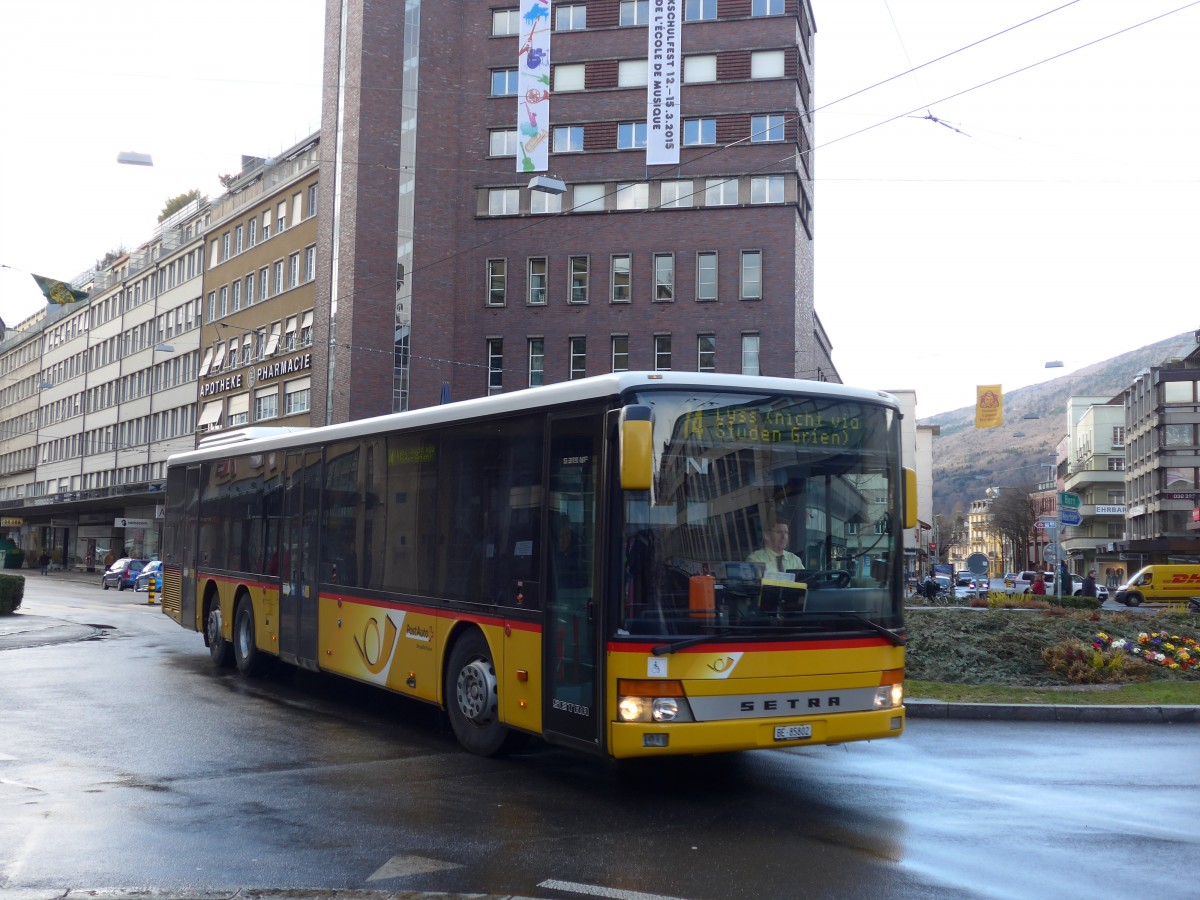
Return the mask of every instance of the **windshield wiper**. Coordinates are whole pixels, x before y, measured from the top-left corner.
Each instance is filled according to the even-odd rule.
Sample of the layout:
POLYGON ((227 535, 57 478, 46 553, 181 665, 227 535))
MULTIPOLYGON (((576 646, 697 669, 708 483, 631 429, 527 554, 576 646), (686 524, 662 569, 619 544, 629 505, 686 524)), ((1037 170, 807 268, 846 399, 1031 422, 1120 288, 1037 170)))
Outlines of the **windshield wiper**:
POLYGON ((727 628, 709 634, 694 636, 654 647, 651 651, 655 656, 659 656, 674 652, 716 638, 727 636, 737 632, 738 628, 727 628))
POLYGON ((845 617, 853 619, 885 637, 895 646, 904 646, 907 641, 906 637, 871 620, 854 611, 846 611, 833 610, 829 611, 821 611, 812 615, 829 615, 845 617))

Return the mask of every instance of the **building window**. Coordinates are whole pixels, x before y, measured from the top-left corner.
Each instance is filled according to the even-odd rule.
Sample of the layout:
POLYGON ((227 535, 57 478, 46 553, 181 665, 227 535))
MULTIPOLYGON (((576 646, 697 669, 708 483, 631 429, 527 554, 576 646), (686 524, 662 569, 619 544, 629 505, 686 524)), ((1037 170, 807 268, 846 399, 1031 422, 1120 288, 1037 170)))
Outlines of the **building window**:
POLYGON ((285 352, 289 352, 296 349, 298 322, 297 316, 290 316, 286 319, 282 347, 285 352))
POLYGON ((496 216, 517 215, 519 211, 520 192, 518 188, 493 188, 488 190, 488 207, 489 215, 496 216))
POLYGON ((278 414, 278 389, 274 387, 257 391, 255 395, 255 422, 276 418, 278 414))
POLYGON ((1125 461, 1124 457, 1107 457, 1107 467, 1109 471, 1125 471, 1125 461))
POLYGON ((518 142, 519 142, 517 129, 499 129, 490 131, 489 136, 489 155, 495 157, 515 157, 517 153, 518 142))
POLYGON ((278 295, 284 291, 284 260, 278 260, 274 264, 273 294, 278 295))
POLYGON ((300 253, 296 252, 289 256, 288 267, 288 289, 296 287, 299 283, 300 273, 300 253))
POLYGON ((780 142, 784 140, 784 117, 780 114, 751 116, 751 142, 780 142))
POLYGON ((738 201, 738 179, 734 178, 712 178, 706 179, 705 196, 705 206, 736 205, 738 201))
POLYGON ((692 180, 669 180, 660 182, 660 208, 679 208, 692 206, 693 184, 692 180))
POLYGON ((684 120, 683 141, 684 146, 714 145, 716 141, 716 118, 694 118, 684 120))
POLYGON ((530 192, 530 214, 556 214, 561 212, 562 194, 554 194, 536 190, 530 192))
POLYGON ((742 374, 757 376, 761 374, 759 362, 760 338, 759 334, 742 334, 742 361, 741 370, 742 374))
POLYGON ((239 254, 243 252, 244 226, 240 224, 235 228, 234 235, 234 255, 239 254))
POLYGON ((751 78, 756 79, 781 78, 785 76, 785 55, 783 50, 771 50, 751 52, 751 78))
POLYGON ((262 237, 264 241, 268 240, 271 235, 271 213, 269 209, 263 213, 263 218, 262 237))
POLYGON ((559 5, 555 4, 556 31, 582 30, 586 28, 586 6, 582 4, 575 4, 559 5))
POLYGON ((784 175, 772 175, 770 176, 755 176, 751 178, 751 192, 750 203, 755 204, 784 203, 784 175))
POLYGON ((1125 442, 1125 426, 1114 426, 1112 429, 1112 446, 1114 449, 1123 447, 1125 442))
POLYGON ((640 183, 618 183, 616 195, 616 208, 620 210, 648 209, 649 186, 646 182, 640 183))
POLYGON ((627 255, 614 255, 611 259, 611 301, 615 303, 626 303, 631 301, 631 257, 627 255))
POLYGON ((240 280, 234 280, 231 285, 231 311, 235 312, 241 309, 241 295, 242 285, 240 280))
POLYGON ((520 34, 520 12, 518 7, 512 9, 494 10, 492 14, 492 36, 507 36, 520 34))
POLYGON ((611 339, 611 348, 612 372, 623 372, 629 370, 629 348, 627 335, 614 335, 611 339))
POLYGON ((583 212, 602 211, 605 207, 605 188, 603 184, 580 184, 573 187, 573 210, 583 212))
POLYGON ((625 26, 644 25, 648 24, 648 0, 621 0, 619 24, 625 26))
POLYGON ((228 426, 233 427, 242 426, 248 424, 249 420, 249 396, 245 394, 231 397, 229 403, 228 426))
POLYGON ((692 21, 715 20, 717 16, 717 0, 686 0, 685 7, 685 21, 692 22, 692 21))
POLYGON ((305 218, 315 216, 317 212, 318 190, 318 183, 314 183, 307 186, 306 209, 306 213, 305 218))
POLYGON ((498 338, 487 339, 487 354, 488 376, 487 389, 488 395, 500 394, 503 389, 503 340, 498 338))
POLYGON ((655 290, 653 299, 657 302, 672 302, 674 298, 674 254, 654 254, 655 290))
POLYGON ((762 256, 761 251, 741 251, 740 295, 742 299, 762 299, 762 256))
POLYGON ((508 259, 487 259, 487 306, 504 306, 505 298, 505 291, 508 286, 508 259))
POLYGON ((248 243, 250 247, 256 246, 258 233, 258 221, 256 216, 255 218, 251 218, 247 224, 248 228, 248 243))
POLYGON ((224 285, 219 288, 218 318, 224 318, 228 313, 228 286, 224 285))
POLYGON ((310 310, 304 313, 302 318, 300 330, 300 347, 306 347, 311 346, 313 330, 314 312, 310 310))
POLYGON ((717 268, 718 254, 714 252, 698 252, 697 257, 697 268, 696 299, 700 301, 713 301, 717 299, 717 268))
POLYGON ((544 338, 531 338, 528 342, 528 384, 531 387, 544 385, 544 338))
POLYGON ((221 260, 223 261, 229 259, 231 255, 230 250, 230 233, 227 232, 222 235, 221 242, 221 260))
POLYGON ((586 79, 586 64, 560 64, 552 66, 553 88, 554 92, 562 92, 581 91, 585 89, 586 79))
POLYGON ((533 305, 545 305, 547 301, 547 259, 543 257, 535 257, 528 260, 528 304, 533 305))
POLYGON ((308 412, 310 408, 310 378, 306 377, 285 384, 285 402, 284 415, 291 415, 308 412))
POLYGON ((784 0, 752 0, 751 9, 751 16, 756 17, 776 15, 782 15, 784 12, 784 0))
POLYGON ((623 60, 619 62, 618 75, 618 87, 643 87, 647 85, 647 78, 648 68, 646 58, 636 60, 623 60))
POLYGON ((697 372, 716 372, 715 347, 715 336, 711 334, 698 335, 697 346, 697 372))
POLYGON ((695 55, 684 57, 683 79, 684 83, 698 83, 713 82, 717 81, 716 72, 716 55, 695 55))
POLYGON ((553 130, 552 150, 556 153, 582 152, 584 148, 584 126, 556 126, 553 130))
POLYGON ((518 88, 518 69, 501 69, 492 71, 492 96, 516 96, 518 88))
POLYGON ((305 249, 305 281, 308 282, 315 280, 315 259, 316 255, 315 246, 310 246, 305 249))
POLYGON ((287 226, 287 202, 283 201, 278 204, 277 212, 276 233, 278 234, 283 232, 287 226))
POLYGON ((574 380, 586 377, 586 337, 577 336, 569 338, 569 351, 570 367, 569 380, 574 380))
POLYGON ((656 335, 654 339, 655 343, 655 371, 669 371, 671 368, 671 335, 656 335))
POLYGON ((569 303, 587 303, 589 287, 589 256, 572 256, 569 260, 569 274, 570 280, 569 303))
POLYGON ((269 269, 266 267, 260 268, 259 277, 260 300, 266 300, 270 296, 269 291, 269 269))
POLYGON ((618 124, 618 149, 631 149, 646 148, 646 122, 623 122, 618 124))

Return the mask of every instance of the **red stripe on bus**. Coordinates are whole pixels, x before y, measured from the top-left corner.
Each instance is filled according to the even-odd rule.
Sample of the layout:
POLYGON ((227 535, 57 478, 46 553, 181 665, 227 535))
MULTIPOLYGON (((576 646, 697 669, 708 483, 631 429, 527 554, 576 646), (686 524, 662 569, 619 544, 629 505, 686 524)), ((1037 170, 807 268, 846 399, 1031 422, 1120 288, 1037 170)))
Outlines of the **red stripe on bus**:
MULTIPOLYGON (((828 639, 809 641, 774 641, 759 643, 740 642, 734 643, 724 641, 690 646, 674 652, 683 654, 692 653, 710 653, 716 650, 723 652, 737 649, 744 652, 767 651, 802 651, 840 649, 872 648, 891 646, 887 640, 882 638, 853 638, 844 640, 828 639)), ((637 654, 652 653, 655 647, 669 646, 670 640, 664 640, 651 643, 608 642, 607 649, 609 653, 633 653, 637 654)))

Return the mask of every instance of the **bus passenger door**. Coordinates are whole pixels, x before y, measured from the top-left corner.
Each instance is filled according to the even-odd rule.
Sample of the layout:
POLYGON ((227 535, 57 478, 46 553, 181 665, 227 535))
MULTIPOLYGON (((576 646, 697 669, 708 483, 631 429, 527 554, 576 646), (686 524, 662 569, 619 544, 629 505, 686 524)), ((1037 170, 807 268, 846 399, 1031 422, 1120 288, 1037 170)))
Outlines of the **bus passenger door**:
POLYGON ((546 563, 543 640, 543 733, 549 740, 586 749, 601 749, 604 714, 599 687, 602 682, 597 595, 598 582, 597 560, 596 483, 600 465, 602 412, 582 417, 551 419, 548 458, 549 481, 548 524, 545 533, 546 563))
MULTIPOLYGON (((181 573, 180 594, 180 624, 203 631, 206 624, 198 620, 196 590, 197 578, 196 565, 198 553, 198 536, 200 517, 200 465, 188 466, 183 474, 184 490, 180 498, 181 508, 176 510, 175 520, 176 524, 174 562, 179 564, 181 573)), ((169 501, 175 500, 168 494, 169 501)))
POLYGON ((317 669, 317 627, 318 605, 317 562, 317 531, 322 470, 320 451, 288 451, 285 475, 280 530, 280 658, 304 668, 317 669))

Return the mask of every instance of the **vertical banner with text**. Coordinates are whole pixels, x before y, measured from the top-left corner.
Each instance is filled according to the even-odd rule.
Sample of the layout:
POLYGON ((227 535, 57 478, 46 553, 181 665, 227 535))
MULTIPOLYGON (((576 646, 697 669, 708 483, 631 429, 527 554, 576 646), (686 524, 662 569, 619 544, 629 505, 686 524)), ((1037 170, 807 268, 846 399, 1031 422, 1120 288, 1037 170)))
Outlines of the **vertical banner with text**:
POLYGON ((1000 427, 1003 423, 1003 406, 1001 385, 979 385, 977 389, 977 398, 975 418, 975 427, 980 428, 1000 427))
POLYGON ((679 101, 681 46, 681 0, 650 0, 648 43, 646 158, 647 165, 678 165, 680 158, 679 149, 682 137, 680 132, 679 101))
POLYGON ((518 109, 518 151, 517 172, 546 172, 548 167, 550 87, 550 62, 551 0, 521 0, 520 11, 517 93, 518 109))

